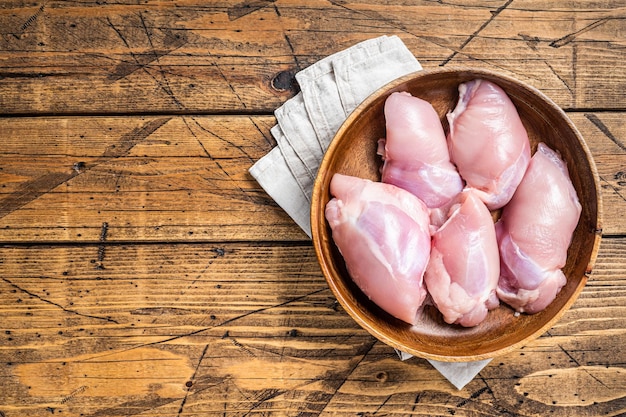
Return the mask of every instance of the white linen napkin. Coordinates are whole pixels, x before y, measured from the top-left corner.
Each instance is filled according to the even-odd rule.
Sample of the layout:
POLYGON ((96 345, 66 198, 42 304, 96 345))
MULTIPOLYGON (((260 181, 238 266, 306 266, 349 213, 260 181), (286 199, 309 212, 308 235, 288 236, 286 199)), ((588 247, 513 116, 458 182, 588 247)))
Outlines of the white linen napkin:
MULTIPOLYGON (((288 213, 310 238, 310 200, 314 181, 323 155, 339 127, 351 112, 367 97, 377 89, 399 77, 423 68, 398 36, 382 36, 364 41, 321 60, 296 74, 301 91, 274 112, 278 123, 270 130, 278 145, 249 169, 250 173, 270 196, 288 213)), ((461 389, 469 382, 488 364, 489 360, 459 363, 428 361, 457 388, 461 389)), ((401 361, 413 356, 397 350, 401 361)))

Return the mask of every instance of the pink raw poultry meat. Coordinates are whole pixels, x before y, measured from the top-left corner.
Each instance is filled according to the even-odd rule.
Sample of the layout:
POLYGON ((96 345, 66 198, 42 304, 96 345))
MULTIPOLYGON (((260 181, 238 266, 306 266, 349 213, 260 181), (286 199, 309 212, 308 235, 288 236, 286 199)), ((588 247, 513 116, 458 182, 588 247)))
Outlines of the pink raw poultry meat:
POLYGON ((423 285, 423 275, 428 261, 430 250, 429 219, 428 209, 419 199, 410 193, 392 185, 339 174, 334 174, 330 184, 330 191, 334 197, 326 206, 325 215, 331 227, 333 240, 343 256, 350 276, 364 293, 377 305, 392 315, 413 325, 426 295, 426 290, 423 285))
POLYGON ((431 255, 424 279, 429 292, 435 304, 447 323, 455 323, 466 327, 475 326, 484 320, 489 310, 497 307, 499 303, 496 294, 499 272, 498 249, 493 221, 489 211, 473 190, 465 190, 458 196, 458 201, 451 206, 449 219, 433 234, 431 255))
POLYGON ((462 190, 463 186, 460 176, 450 159, 444 132, 438 115, 430 103, 405 92, 391 94, 386 100, 384 110, 386 122, 386 139, 381 139, 378 152, 383 156, 382 181, 398 186, 416 195, 430 208, 437 208, 445 205, 462 190))
POLYGON ((524 177, 510 202, 503 210, 502 215, 496 226, 501 258, 501 275, 498 287, 498 295, 500 299, 520 312, 535 313, 542 310, 553 301, 559 291, 566 283, 566 278, 561 269, 566 263, 567 250, 581 213, 581 206, 568 174, 567 167, 558 154, 544 144, 540 143, 524 177))
POLYGON ((530 148, 527 134, 515 107, 505 92, 497 84, 479 79, 459 85, 459 99, 454 111, 447 115, 450 126, 448 141, 450 156, 468 187, 478 190, 478 194, 490 210, 501 208, 510 200, 528 165, 530 158, 530 148))

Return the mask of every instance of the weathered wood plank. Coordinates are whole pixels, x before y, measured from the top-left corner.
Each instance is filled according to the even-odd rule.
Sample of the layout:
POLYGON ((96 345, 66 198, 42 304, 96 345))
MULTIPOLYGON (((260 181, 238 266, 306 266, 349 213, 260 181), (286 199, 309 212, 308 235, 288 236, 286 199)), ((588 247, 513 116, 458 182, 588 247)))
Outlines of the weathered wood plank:
MULTIPOLYGON (((110 241, 277 240, 295 240, 307 238, 293 222, 260 187, 247 171, 252 164, 276 145, 268 130, 275 122, 271 116, 170 116, 160 117, 0 118, 0 128, 4 142, 0 152, 0 242, 95 241, 101 240, 103 224, 107 225, 106 239, 110 241)), ((622 113, 571 113, 572 119, 586 139, 597 162, 604 194, 604 233, 615 235, 626 234, 626 181, 626 151, 621 138, 626 137, 622 113)))
POLYGON ((0 10, 0 107, 2 112, 17 114, 46 113, 60 114, 161 112, 178 113, 220 112, 271 112, 298 89, 293 82, 293 73, 324 57, 366 39, 386 34, 400 36, 427 69, 447 65, 465 65, 494 69, 519 78, 539 88, 564 108, 621 109, 626 108, 626 73, 615 70, 615 62, 623 62, 626 55, 623 38, 615 35, 624 32, 626 11, 619 4, 602 6, 592 1, 580 1, 571 9, 543 0, 530 1, 434 2, 427 0, 389 5, 374 1, 357 2, 245 1, 202 2, 183 0, 168 2, 150 0, 139 4, 132 2, 74 2, 47 1, 35 3, 5 2, 0 10))
POLYGON ((94 241, 100 239, 103 225, 107 225, 106 239, 112 241, 241 240, 301 239, 307 237, 273 201, 247 172, 251 165, 275 145, 268 130, 274 122, 273 117, 191 117, 124 118, 100 118, 2 119, 0 123, 5 142, 0 152, 0 241, 94 241))
POLYGON ((603 229, 605 234, 625 235, 626 229, 626 172, 626 128, 621 113, 570 113, 569 115, 585 140, 594 158, 600 179, 603 203, 603 229))
POLYGON ((459 392, 423 359, 399 362, 392 349, 369 336, 337 305, 320 272, 311 245, 194 244, 13 246, 0 248, 0 321, 2 325, 0 357, 0 411, 6 415, 42 416, 60 412, 64 415, 174 415, 182 409, 186 415, 293 415, 309 413, 316 415, 405 414, 410 411, 415 415, 517 415, 521 416, 572 415, 583 408, 590 415, 617 415, 626 411, 626 395, 623 368, 626 358, 623 344, 626 331, 626 239, 605 239, 596 268, 577 302, 547 334, 520 350, 493 361, 478 377, 459 392))

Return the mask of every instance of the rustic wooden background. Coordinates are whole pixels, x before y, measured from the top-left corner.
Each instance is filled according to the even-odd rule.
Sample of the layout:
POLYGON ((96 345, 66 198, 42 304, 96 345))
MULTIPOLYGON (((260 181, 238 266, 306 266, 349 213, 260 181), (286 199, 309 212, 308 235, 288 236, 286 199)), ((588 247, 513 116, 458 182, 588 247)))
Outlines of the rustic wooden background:
POLYGON ((0 416, 363 416, 408 415, 447 416, 617 416, 626 413, 626 76, 626 3, 620 1, 483 0, 479 1, 402 1, 204 0, 4 1, 0 10, 0 416), (371 37, 396 34, 426 67, 464 65, 501 71, 539 88, 566 110, 588 143, 598 167, 604 199, 603 239, 597 263, 585 290, 569 312, 543 336, 517 352, 496 359, 462 390, 457 390, 423 359, 400 362, 389 348, 366 333, 337 304, 320 273, 310 241, 249 175, 247 169, 276 144, 268 131, 275 122, 272 111, 298 91, 293 74, 322 58, 371 37))

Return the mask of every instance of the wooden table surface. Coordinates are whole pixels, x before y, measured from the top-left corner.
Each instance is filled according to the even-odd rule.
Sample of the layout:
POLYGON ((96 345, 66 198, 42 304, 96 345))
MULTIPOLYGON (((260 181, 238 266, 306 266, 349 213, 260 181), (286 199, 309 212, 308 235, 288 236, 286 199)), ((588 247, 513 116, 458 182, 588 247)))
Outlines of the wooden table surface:
POLYGON ((98 1, 4 0, 0 10, 0 416, 450 416, 614 416, 626 414, 626 34, 626 4, 622 1, 485 0, 384 2, 375 1, 233 0, 104 0, 98 1), (497 70, 538 87, 567 112, 588 143, 600 174, 604 206, 603 237, 596 266, 582 295, 560 321, 543 336, 518 351, 495 359, 461 391, 456 389, 423 359, 398 360, 393 350, 365 332, 341 309, 324 281, 308 238, 250 176, 247 169, 276 145, 269 131, 275 122, 273 111, 299 90, 293 74, 320 59, 363 40, 383 35, 398 35, 426 68, 460 65, 497 70))

